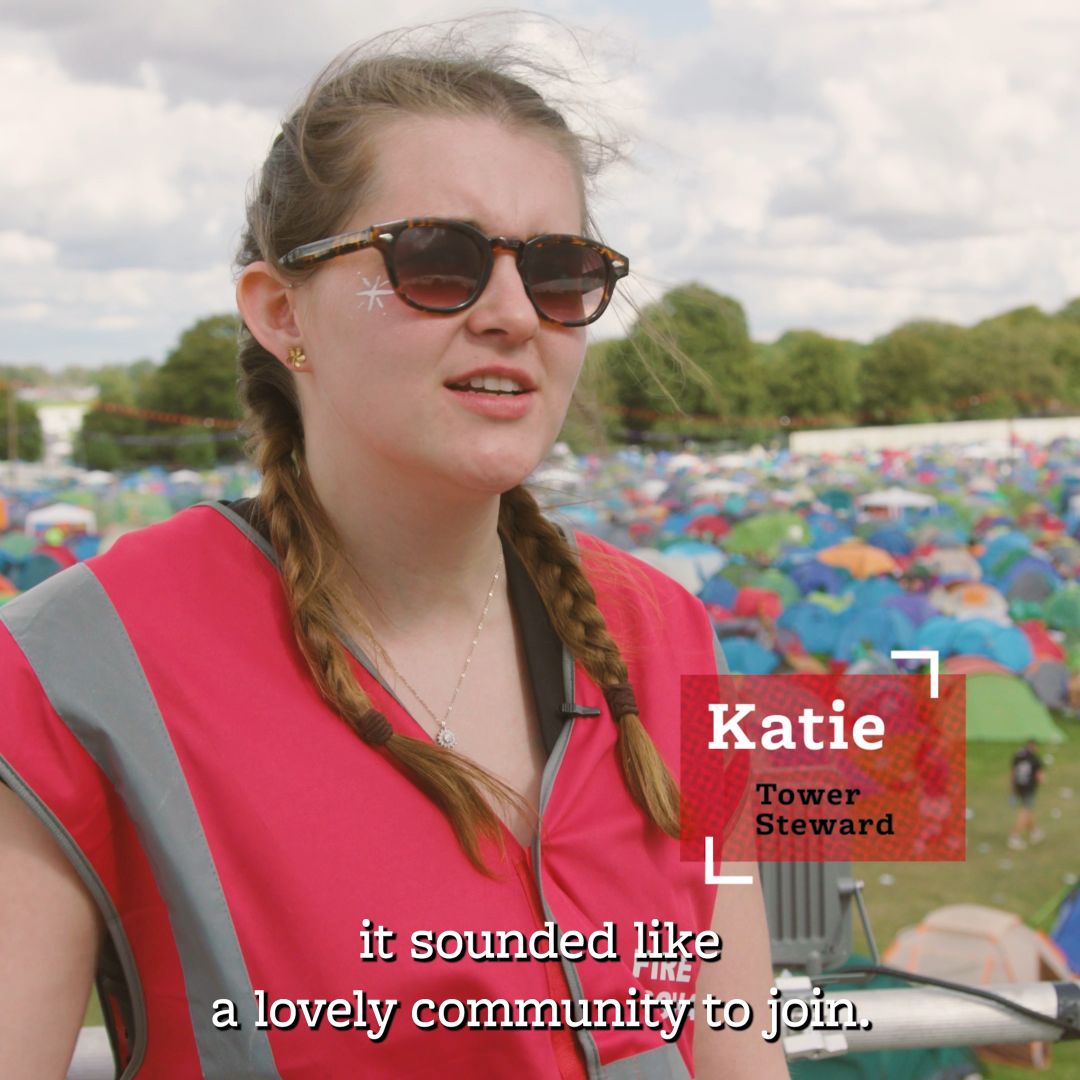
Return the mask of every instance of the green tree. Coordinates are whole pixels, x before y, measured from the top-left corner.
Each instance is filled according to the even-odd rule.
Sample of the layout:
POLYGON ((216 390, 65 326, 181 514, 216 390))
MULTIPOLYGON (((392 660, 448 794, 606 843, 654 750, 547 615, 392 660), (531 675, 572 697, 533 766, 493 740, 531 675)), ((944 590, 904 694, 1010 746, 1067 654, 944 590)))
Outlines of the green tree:
POLYGON ((687 284, 668 291, 658 302, 643 309, 627 338, 612 345, 606 356, 615 386, 618 403, 626 412, 626 426, 642 429, 654 428, 672 434, 699 434, 714 437, 724 433, 743 434, 742 418, 754 415, 762 401, 756 354, 749 336, 745 314, 739 302, 698 284, 687 284), (718 421, 703 431, 701 422, 690 419, 694 416, 715 417, 718 421), (649 413, 666 414, 662 422, 651 419, 649 413))
POLYGON ((1080 297, 1075 297, 1066 303, 1057 314, 1057 317, 1080 324, 1080 297))
POLYGON ((141 417, 109 410, 108 405, 128 406, 133 402, 117 400, 112 395, 99 397, 95 406, 84 415, 81 429, 75 443, 74 454, 75 461, 89 469, 114 470, 139 467, 159 460, 160 447, 153 447, 139 441, 147 436, 147 425, 141 417))
MULTIPOLYGON (((239 322, 234 314, 205 317, 183 332, 176 347, 170 352, 161 366, 145 377, 137 393, 137 404, 148 410, 206 418, 227 419, 239 418, 236 357, 239 322)), ((173 440, 155 446, 151 452, 155 460, 170 465, 205 468, 220 460, 235 460, 242 455, 241 441, 220 428, 203 429, 191 424, 167 425, 147 418, 147 431, 157 438, 173 440)))
POLYGON ((957 325, 934 321, 914 321, 902 325, 871 343, 859 363, 856 381, 860 414, 864 420, 873 423, 898 423, 948 419, 949 397, 971 396, 979 391, 968 384, 963 368, 968 331, 957 325))
POLYGON ((608 357, 611 349, 619 343, 611 339, 595 342, 589 345, 584 363, 566 419, 559 437, 570 445, 575 452, 585 453, 606 447, 611 440, 618 437, 622 425, 618 415, 618 404, 615 383, 608 357))
POLYGON ((52 382, 52 374, 39 365, 2 364, 0 368, 0 381, 6 382, 10 380, 17 383, 35 386, 47 385, 52 382))
POLYGON ((236 343, 239 322, 234 315, 217 315, 201 319, 185 331, 160 367, 144 359, 127 366, 111 365, 92 371, 90 379, 101 391, 97 407, 86 414, 75 454, 86 467, 111 469, 136 467, 153 463, 200 468, 211 467, 216 461, 236 459, 243 453, 239 438, 231 438, 224 429, 172 423, 141 415, 132 415, 109 409, 113 406, 207 418, 232 419, 241 415, 236 393, 236 343))
POLYGON ((968 341, 990 407, 996 415, 1039 415, 1060 410, 1065 400, 1067 380, 1058 357, 1063 328, 1060 321, 1032 305, 1010 311, 983 321, 972 328, 968 341))
POLYGON ((237 377, 236 354, 239 323, 235 315, 227 314, 203 318, 183 332, 176 347, 169 353, 164 363, 147 382, 139 403, 147 408, 202 417, 235 418, 241 416, 236 391, 237 377))
MULTIPOLYGON (((28 402, 19 400, 16 392, 15 401, 16 454, 19 461, 37 461, 41 459, 44 449, 44 440, 41 426, 36 409, 28 402)), ((9 460, 10 434, 10 403, 9 396, 12 392, 6 371, 0 377, 0 459, 9 460)))
POLYGON ((792 427, 851 424, 857 402, 854 355, 849 343, 814 331, 788 331, 768 351, 768 359, 764 369, 764 383, 769 393, 769 407, 776 415, 790 417, 792 427))
POLYGON ((98 387, 100 399, 133 405, 144 398, 150 384, 158 371, 158 365, 148 359, 142 359, 130 364, 122 365, 107 365, 88 372, 89 383, 98 387))
POLYGON ((133 468, 167 459, 159 447, 142 441, 152 433, 141 416, 114 410, 138 407, 158 369, 157 365, 146 358, 130 364, 112 364, 82 371, 83 382, 98 387, 99 395, 94 407, 85 416, 74 450, 75 460, 86 468, 110 470, 133 468))

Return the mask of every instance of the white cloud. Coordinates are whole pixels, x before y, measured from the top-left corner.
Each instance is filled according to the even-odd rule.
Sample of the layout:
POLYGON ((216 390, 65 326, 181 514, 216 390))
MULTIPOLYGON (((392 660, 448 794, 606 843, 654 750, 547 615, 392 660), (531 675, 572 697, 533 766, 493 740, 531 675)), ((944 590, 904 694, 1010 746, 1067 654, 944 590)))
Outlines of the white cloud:
MULTIPOLYGON (((654 199, 635 235, 645 234, 648 272, 664 284, 694 277, 742 299, 757 333, 772 336, 794 322, 871 337, 904 318, 927 313, 969 321, 1024 302, 1056 307, 1077 287, 1074 255, 1052 236, 1080 228, 1080 210, 1071 189, 1080 170, 1080 148, 1067 136, 1080 122, 1080 75, 1069 54, 1080 30, 1080 10, 1059 1, 1021 11, 1004 2, 838 3, 779 0, 773 3, 714 3, 716 29, 679 43, 677 66, 659 64, 651 130, 664 132, 649 178, 662 185, 664 161, 672 180, 669 200, 654 199)), ((622 202, 633 205, 632 185, 620 180, 622 202)))
POLYGON ((234 206, 231 224, 237 220, 245 181, 269 140, 273 118, 267 113, 228 103, 212 106, 198 102, 171 103, 151 81, 137 87, 90 83, 71 78, 39 44, 34 52, 0 54, 0 157, 11 165, 0 172, 0 224, 27 232, 57 246, 62 257, 91 248, 99 262, 144 265, 168 249, 182 262, 185 253, 199 258, 225 239, 222 207, 234 206), (218 229, 208 236, 205 221, 218 221, 218 229))
POLYGON ((55 243, 39 237, 28 235, 16 229, 0 230, 0 264, 7 266, 30 266, 50 263, 55 259, 57 248, 55 243))
MULTIPOLYGON (((1074 60, 1080 13, 1072 0, 1017 5, 1011 0, 711 0, 712 25, 693 24, 677 3, 650 15, 649 6, 603 0, 568 18, 586 26, 582 56, 563 32, 535 20, 519 30, 519 43, 560 60, 581 78, 567 90, 588 124, 605 115, 640 138, 635 165, 615 167, 604 179, 597 209, 606 240, 631 257, 639 299, 685 280, 696 279, 742 300, 757 336, 773 336, 796 324, 867 339, 919 314, 969 321, 1027 302, 1053 308, 1080 291, 1080 210, 1074 193, 1080 163, 1080 67, 1074 60)), ((0 276, 0 333, 29 360, 159 358, 195 317, 232 307, 228 262, 239 231, 246 181, 264 153, 279 118, 309 77, 341 46, 402 21, 428 21, 466 10, 454 0, 412 0, 401 9, 319 0, 305 6, 169 1, 149 15, 130 0, 102 0, 91 15, 74 0, 11 0, 0 23, 0 259, 21 272, 0 276)))

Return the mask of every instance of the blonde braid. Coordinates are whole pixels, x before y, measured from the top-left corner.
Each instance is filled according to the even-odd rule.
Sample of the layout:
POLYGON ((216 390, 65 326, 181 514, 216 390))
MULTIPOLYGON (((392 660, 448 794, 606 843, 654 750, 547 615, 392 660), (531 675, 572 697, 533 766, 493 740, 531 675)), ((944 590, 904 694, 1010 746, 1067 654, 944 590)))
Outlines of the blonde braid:
POLYGON ((297 641, 322 697, 366 743, 384 747, 391 758, 447 815, 469 860, 482 872, 492 876, 481 855, 481 840, 493 840, 501 854, 505 849, 504 832, 490 802, 528 813, 520 797, 507 785, 467 759, 423 741, 394 732, 386 718, 374 708, 354 674, 338 635, 343 597, 333 585, 341 559, 333 540, 334 532, 302 469, 302 451, 297 428, 281 424, 269 431, 264 428, 252 441, 254 456, 264 476, 258 501, 276 553, 297 641))
POLYGON ((500 529, 520 556, 541 596, 558 637, 604 691, 618 726, 618 753, 625 782, 635 801, 660 828, 673 837, 679 836, 679 794, 677 784, 640 719, 629 688, 627 667, 596 603, 595 593, 573 552, 556 527, 545 518, 532 495, 521 485, 502 495, 500 511, 500 529))

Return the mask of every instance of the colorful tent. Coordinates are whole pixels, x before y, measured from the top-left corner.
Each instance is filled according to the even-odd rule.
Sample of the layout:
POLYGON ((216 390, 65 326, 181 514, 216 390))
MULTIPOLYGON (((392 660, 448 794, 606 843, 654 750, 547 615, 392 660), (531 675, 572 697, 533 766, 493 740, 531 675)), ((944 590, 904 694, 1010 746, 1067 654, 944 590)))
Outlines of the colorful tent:
POLYGON ((1047 600, 1044 609, 1047 623, 1051 628, 1063 630, 1080 630, 1080 584, 1072 582, 1060 589, 1047 600))
POLYGON ((888 656, 893 649, 910 649, 913 635, 913 625, 903 614, 895 609, 882 607, 870 607, 856 612, 844 621, 833 647, 833 653, 836 658, 849 661, 869 650, 888 656))
MULTIPOLYGON (((884 962, 907 971, 974 985, 993 985, 1063 980, 1069 977, 1068 963, 1058 947, 1044 935, 1027 927, 1017 914, 975 904, 957 904, 940 908, 926 916, 918 926, 902 930, 884 954, 884 962)), ((1048 1068, 1050 1053, 1047 1043, 1009 1044, 986 1048, 993 1059, 1048 1068)))
POLYGON ((1044 743, 1057 744, 1064 741, 1064 736, 1052 720, 1049 713, 1028 684, 1023 679, 1010 675, 978 674, 968 676, 966 682, 967 739, 974 741, 1007 742, 1018 746, 1027 739, 1032 738, 1044 743))
POLYGON ((1076 886, 1064 899, 1058 911, 1058 915, 1051 932, 1051 938, 1064 954, 1074 975, 1080 976, 1080 886, 1076 886))
POLYGON ((866 543, 860 539, 848 539, 818 552, 818 560, 824 564, 844 569, 857 578, 865 578, 873 575, 899 573, 900 567, 889 552, 866 543))
POLYGON ((96 514, 83 507, 61 502, 34 510, 26 515, 25 530, 28 535, 39 535, 51 527, 56 526, 71 532, 97 532, 96 514))
POLYGON ((828 610, 822 605, 805 600, 792 605, 783 612, 777 621, 777 627, 793 632, 798 638, 804 650, 811 653, 831 653, 843 624, 843 619, 837 614, 828 610))
POLYGON ((777 653, 761 645, 751 638, 740 636, 723 638, 722 647, 730 671, 735 674, 761 675, 771 673, 779 663, 780 659, 777 653))
POLYGON ((729 552, 775 556, 782 546, 805 543, 809 536, 808 527, 801 516, 792 512, 774 512, 760 514, 740 520, 722 540, 723 548, 729 552))
POLYGON ((812 559, 793 566, 789 572, 789 577, 798 587, 803 594, 819 591, 835 594, 842 592, 848 582, 853 580, 848 572, 812 559))

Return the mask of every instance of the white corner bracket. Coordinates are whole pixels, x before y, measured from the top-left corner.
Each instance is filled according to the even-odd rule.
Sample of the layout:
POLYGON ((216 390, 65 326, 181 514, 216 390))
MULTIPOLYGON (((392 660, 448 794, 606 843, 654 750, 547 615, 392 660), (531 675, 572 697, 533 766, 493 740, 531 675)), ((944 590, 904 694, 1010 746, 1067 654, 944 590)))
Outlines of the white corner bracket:
POLYGON ((754 877, 750 875, 718 875, 715 871, 714 838, 707 835, 704 839, 705 855, 705 883, 720 885, 754 885, 754 877))
POLYGON ((894 650, 889 653, 892 659, 922 660, 928 662, 930 666, 930 697, 936 700, 939 696, 939 665, 940 655, 938 650, 894 650))

